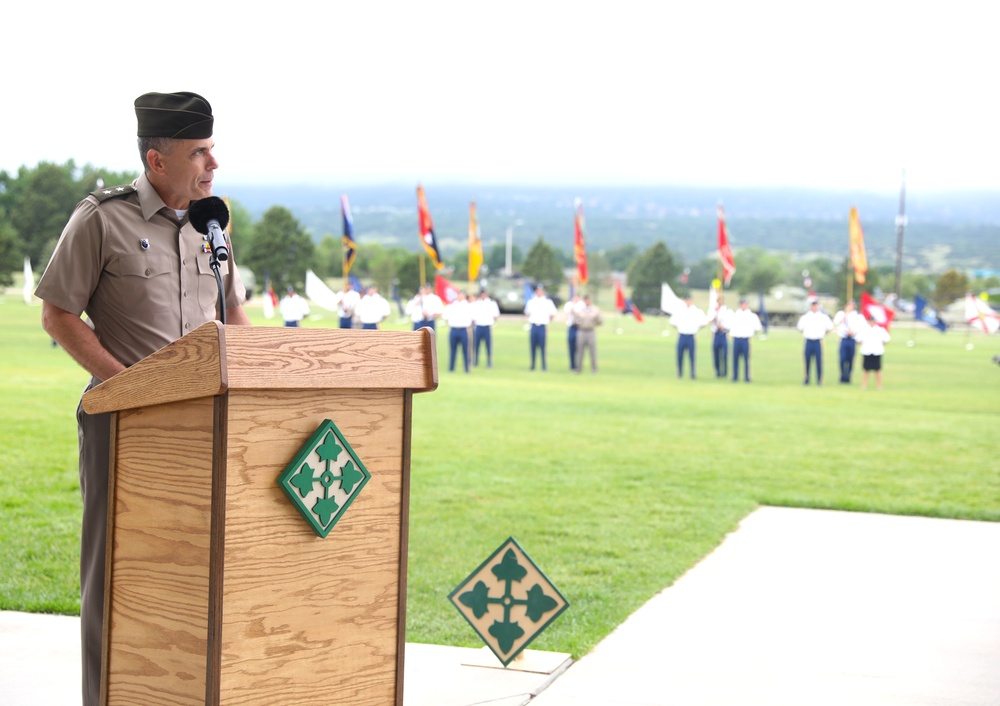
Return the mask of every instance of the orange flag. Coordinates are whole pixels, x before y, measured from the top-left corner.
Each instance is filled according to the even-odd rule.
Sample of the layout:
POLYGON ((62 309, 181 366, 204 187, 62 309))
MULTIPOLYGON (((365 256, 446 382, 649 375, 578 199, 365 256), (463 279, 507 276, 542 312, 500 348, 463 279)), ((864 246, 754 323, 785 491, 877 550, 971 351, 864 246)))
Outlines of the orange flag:
POLYGON ((469 280, 473 281, 477 279, 480 268, 483 262, 483 255, 481 238, 477 215, 475 202, 470 202, 469 243, 469 280))
POLYGON ((579 283, 584 286, 588 281, 588 275, 587 260, 585 248, 585 234, 583 209, 581 200, 578 197, 575 201, 575 231, 574 254, 578 272, 579 283))
POLYGON ((858 214, 857 208, 853 207, 850 210, 849 228, 850 240, 850 257, 855 276, 856 283, 863 285, 866 279, 866 273, 868 268, 864 243, 864 237, 858 214))

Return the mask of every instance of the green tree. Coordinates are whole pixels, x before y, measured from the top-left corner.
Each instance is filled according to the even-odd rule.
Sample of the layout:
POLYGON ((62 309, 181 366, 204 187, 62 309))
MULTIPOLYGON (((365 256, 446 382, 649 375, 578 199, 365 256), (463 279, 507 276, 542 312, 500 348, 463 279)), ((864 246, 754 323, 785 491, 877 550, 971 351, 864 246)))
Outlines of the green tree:
POLYGON ((631 265, 639 255, 639 249, 634 243, 626 243, 614 247, 605 251, 605 256, 613 271, 626 272, 631 265))
POLYGON ((14 229, 9 223, 3 209, 0 207, 0 287, 5 287, 13 284, 13 273, 21 268, 23 261, 23 256, 20 242, 14 229))
MULTIPOLYGON (((419 253, 408 252, 406 258, 400 263, 396 273, 397 285, 401 297, 405 302, 416 292, 420 285, 419 260, 419 253)), ((433 281, 433 275, 431 275, 431 281, 433 281)))
POLYGON ((609 276, 612 271, 612 267, 609 262, 603 251, 588 253, 588 281, 587 289, 595 299, 599 291, 599 285, 609 276))
POLYGON ((942 274, 936 282, 933 297, 933 302, 937 308, 942 308, 947 306, 956 300, 964 297, 969 288, 969 281, 967 275, 955 269, 951 269, 942 274))
POLYGON ((288 286, 302 287, 307 269, 312 267, 315 247, 309 235, 288 209, 280 206, 272 206, 264 215, 260 222, 254 226, 248 254, 241 264, 249 267, 260 276, 269 274, 274 290, 279 292, 288 286))
POLYGON ((230 219, 229 231, 235 260, 243 267, 242 254, 248 250, 253 239, 253 229, 254 225, 251 213, 236 200, 229 199, 230 219))
POLYGON ((628 270, 628 283, 632 290, 632 300, 640 310, 659 309, 662 284, 671 282, 677 275, 680 269, 669 250, 663 242, 659 241, 639 257, 628 270))
MULTIPOLYGON (((842 304, 846 302, 849 277, 854 278, 855 274, 849 258, 845 258, 836 274, 833 293, 838 297, 838 301, 842 304)), ((855 301, 859 300, 862 292, 873 294, 882 281, 882 273, 877 269, 870 267, 865 276, 865 282, 862 286, 855 281, 852 287, 852 297, 855 301)))
MULTIPOLYGON (((719 274, 719 259, 715 255, 706 257, 690 266, 686 286, 693 289, 706 289, 710 287, 713 280, 717 278, 719 274)), ((679 266, 679 270, 683 270, 683 262, 679 266)))
POLYGON ((538 239, 530 249, 520 270, 525 276, 543 284, 548 288, 555 287, 562 283, 564 275, 555 250, 544 241, 543 237, 539 235, 538 239))
POLYGON ((326 234, 316 247, 314 272, 323 279, 330 279, 343 276, 343 246, 341 238, 326 234))
POLYGON ((784 268, 782 258, 761 248, 752 247, 742 249, 736 253, 736 272, 733 279, 733 283, 741 294, 755 294, 761 292, 767 293, 776 285, 781 282, 784 268))
MULTIPOLYGON (((490 274, 498 274, 503 271, 506 265, 506 243, 498 243, 489 248, 484 254, 484 264, 488 266, 490 274)), ((512 269, 517 271, 523 259, 522 252, 519 246, 513 244, 511 253, 512 265, 512 269)))
POLYGON ((921 296, 925 299, 930 299, 933 288, 933 284, 932 280, 928 275, 920 273, 913 273, 903 272, 901 278, 901 291, 900 295, 903 299, 912 300, 917 296, 921 296))
POLYGON ((74 178, 75 165, 72 160, 60 165, 41 161, 34 169, 20 167, 17 178, 8 182, 10 223, 21 240, 24 253, 38 269, 42 269, 46 263, 42 261, 43 254, 50 243, 58 238, 76 205, 86 194, 74 178))

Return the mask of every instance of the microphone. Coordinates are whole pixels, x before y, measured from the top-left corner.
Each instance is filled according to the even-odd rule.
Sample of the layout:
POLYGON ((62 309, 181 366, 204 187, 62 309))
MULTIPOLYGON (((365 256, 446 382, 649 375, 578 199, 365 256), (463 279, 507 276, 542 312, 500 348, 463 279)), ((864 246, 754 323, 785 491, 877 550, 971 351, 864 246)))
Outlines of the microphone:
POLYGON ((223 229, 228 225, 230 218, 230 213, 224 201, 220 197, 210 196, 192 203, 189 210, 189 219, 196 231, 208 237, 212 254, 219 262, 228 260, 229 252, 223 229))

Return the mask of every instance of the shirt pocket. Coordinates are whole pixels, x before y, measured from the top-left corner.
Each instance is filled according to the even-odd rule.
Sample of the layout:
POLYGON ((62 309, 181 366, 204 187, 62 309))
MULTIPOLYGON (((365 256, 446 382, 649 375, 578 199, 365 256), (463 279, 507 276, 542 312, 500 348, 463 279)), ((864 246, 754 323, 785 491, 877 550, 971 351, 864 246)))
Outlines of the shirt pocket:
MULTIPOLYGON (((219 290, 215 275, 210 265, 210 257, 201 255, 197 260, 198 272, 197 285, 199 306, 204 314, 210 319, 216 318, 219 290)), ((226 309, 232 308, 235 302, 229 301, 230 293, 229 288, 227 288, 229 271, 229 261, 220 262, 219 270, 226 293, 226 309)))
POLYGON ((178 307, 178 288, 177 265, 174 257, 169 255, 144 253, 132 255, 123 255, 118 258, 118 270, 120 277, 120 304, 139 315, 172 309, 178 307))

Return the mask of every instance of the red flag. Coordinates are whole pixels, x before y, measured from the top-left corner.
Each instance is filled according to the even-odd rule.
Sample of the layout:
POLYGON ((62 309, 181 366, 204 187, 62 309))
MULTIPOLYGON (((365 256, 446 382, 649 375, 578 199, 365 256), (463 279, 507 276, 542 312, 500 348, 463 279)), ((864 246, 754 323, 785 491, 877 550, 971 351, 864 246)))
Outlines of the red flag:
POLYGON ((436 269, 443 269, 443 264, 433 227, 433 225, 422 186, 418 185, 417 189, 418 207, 419 226, 421 242, 426 251, 430 256, 436 269))
POLYGON ((442 276, 436 274, 435 279, 435 292, 445 305, 449 304, 457 300, 458 296, 459 288, 442 276))
POLYGON ((615 281, 615 308, 623 312, 626 310, 626 302, 620 281, 615 281))
POLYGON ((725 285, 729 285, 732 277, 736 270, 734 258, 729 242, 723 207, 720 203, 717 209, 718 219, 718 252, 724 274, 725 285))
POLYGON ((643 316, 641 312, 637 306, 630 300, 626 300, 626 305, 633 315, 638 322, 643 322, 644 320, 643 316))
POLYGON ((575 201, 575 230, 574 255, 577 266, 579 282, 583 285, 587 284, 588 280, 588 271, 585 244, 584 213, 581 200, 578 197, 575 201))
POLYGON ((888 330, 895 315, 895 311, 878 302, 866 292, 862 292, 861 299, 861 310, 865 317, 871 319, 888 330))

